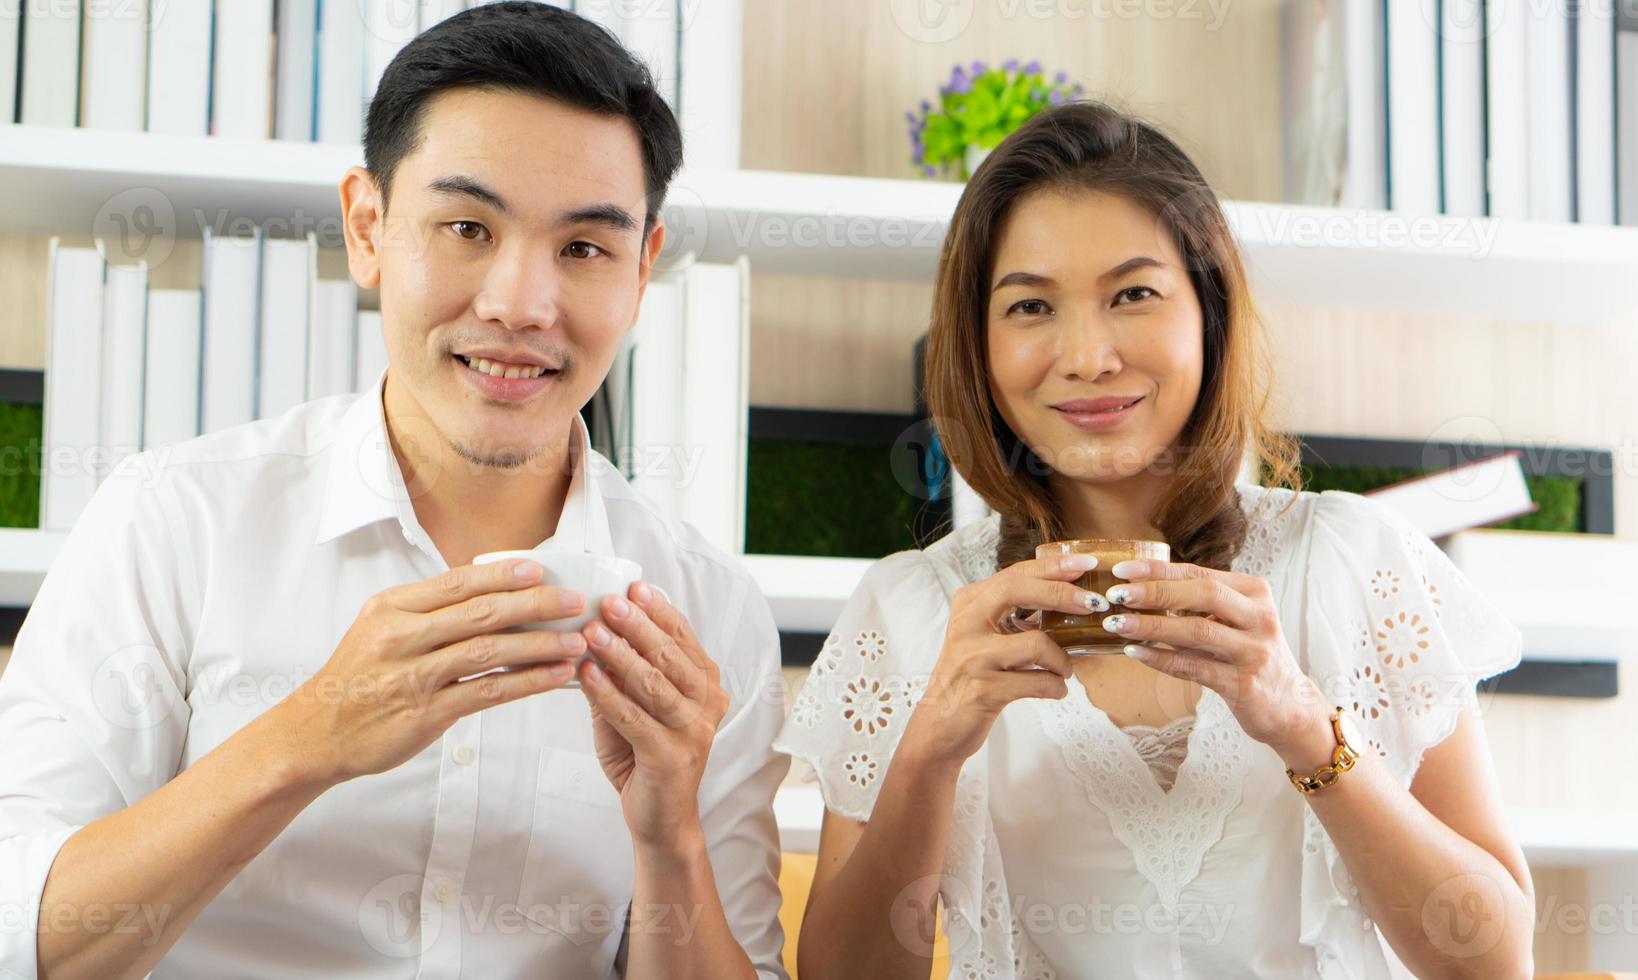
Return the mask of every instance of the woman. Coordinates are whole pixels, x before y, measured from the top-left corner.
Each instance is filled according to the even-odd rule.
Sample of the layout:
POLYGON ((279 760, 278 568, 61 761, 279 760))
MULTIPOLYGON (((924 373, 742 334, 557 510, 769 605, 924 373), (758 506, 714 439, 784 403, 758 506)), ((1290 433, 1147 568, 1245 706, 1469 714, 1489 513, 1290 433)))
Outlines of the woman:
POLYGON ((896 553, 871 566, 826 643, 775 745, 815 767, 828 808, 798 951, 802 978, 928 976, 932 909, 941 906, 957 977, 1385 977, 1389 948, 1419 976, 1528 977, 1534 902, 1528 869, 1507 828, 1476 707, 1475 681, 1516 664, 1522 638, 1421 533, 1382 505, 1352 493, 1301 491, 1294 445, 1265 421, 1268 354, 1227 222, 1197 167, 1163 134, 1102 104, 1076 103, 1038 116, 998 147, 973 178, 957 206, 940 261, 926 376, 931 411, 961 474, 997 513, 920 550, 896 553), (1130 582, 1098 597, 1074 586, 1082 569, 1033 556, 1037 542, 1087 536, 1166 540, 1173 560, 1115 567, 1130 582), (1128 656, 1068 657, 1038 629, 1018 628, 1018 609, 1104 610, 1122 604, 1128 656), (1334 718, 1350 719, 1361 758, 1347 771, 1334 718), (1136 404, 1113 417, 1093 414, 1104 397, 1136 404), (1272 473, 1270 487, 1239 477, 1243 462, 1272 473))

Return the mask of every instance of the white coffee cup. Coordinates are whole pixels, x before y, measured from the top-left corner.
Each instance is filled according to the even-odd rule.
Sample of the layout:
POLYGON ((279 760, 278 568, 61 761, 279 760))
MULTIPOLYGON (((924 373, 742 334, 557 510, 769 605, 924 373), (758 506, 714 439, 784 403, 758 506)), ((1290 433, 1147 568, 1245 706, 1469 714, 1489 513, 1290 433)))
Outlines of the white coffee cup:
MULTIPOLYGON (((608 594, 625 598, 631 584, 642 577, 641 565, 633 561, 614 556, 585 553, 537 549, 496 551, 479 555, 472 560, 474 565, 517 559, 527 559, 540 564, 545 571, 537 584, 580 592, 588 601, 583 612, 573 616, 503 628, 497 632, 510 633, 536 631, 577 632, 587 623, 601 616, 601 600, 608 594)), ((570 680, 564 687, 578 687, 578 680, 570 680)), ((585 658, 584 653, 575 663, 585 658)))

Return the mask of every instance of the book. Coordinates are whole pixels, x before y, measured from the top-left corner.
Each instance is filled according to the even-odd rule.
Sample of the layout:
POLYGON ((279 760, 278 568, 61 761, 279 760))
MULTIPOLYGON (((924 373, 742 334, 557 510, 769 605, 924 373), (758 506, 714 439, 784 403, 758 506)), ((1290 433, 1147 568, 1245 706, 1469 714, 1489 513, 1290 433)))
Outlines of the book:
POLYGON ((100 409, 99 442, 108 454, 98 475, 99 481, 123 459, 141 450, 143 433, 146 327, 148 299, 148 271, 145 261, 132 265, 107 265, 105 272, 103 344, 100 371, 100 409))
POLYGON ((1489 525, 1533 512, 1538 508, 1531 498, 1517 449, 1369 491, 1364 495, 1395 509, 1431 538, 1440 538, 1461 530, 1489 525))
POLYGON ((20 48, 19 44, 22 12, 20 4, 0 4, 0 124, 17 122, 17 80, 20 68, 20 48))
POLYGON ((320 280, 314 283, 312 309, 309 320, 308 362, 306 396, 308 400, 357 391, 355 362, 357 338, 357 286, 351 279, 338 281, 320 280))
POLYGON ((272 135, 273 17, 273 0, 219 0, 215 7, 214 52, 211 104, 211 135, 231 138, 266 139, 272 135))
POLYGON ((418 18, 420 31, 424 31, 447 19, 455 14, 467 10, 466 0, 419 0, 420 4, 418 18))
POLYGON ((382 373, 388 366, 388 357, 384 339, 381 312, 373 310, 360 310, 357 314, 356 342, 354 359, 355 369, 353 388, 354 392, 366 392, 379 380, 382 373))
POLYGON ((632 336, 629 395, 631 424, 630 451, 623 470, 634 488, 666 514, 678 515, 681 490, 688 468, 682 421, 683 401, 683 287, 680 273, 650 274, 632 336))
POLYGON ((257 419, 276 417, 306 400, 309 321, 311 309, 311 285, 316 278, 316 237, 311 232, 303 239, 268 239, 263 240, 261 272, 257 419))
POLYGON ((200 434, 199 413, 201 382, 202 300, 199 289, 156 289, 148 291, 142 448, 147 450, 188 440, 200 434))
POLYGON ((680 50, 677 68, 679 121, 691 166, 704 169, 736 170, 740 165, 740 129, 742 94, 742 0, 714 0, 710 3, 683 5, 679 19, 680 50))
POLYGON ((60 2, 23 4, 19 120, 22 124, 73 127, 78 123, 82 5, 79 0, 60 0, 60 2))
POLYGON ((1528 12, 1513 0, 1485 0, 1486 38, 1487 214, 1491 217, 1522 220, 1530 217, 1529 130, 1528 12))
MULTIPOLYGON (((1618 97, 1615 102, 1618 115, 1617 138, 1617 191, 1618 223, 1624 226, 1638 226, 1638 97, 1618 97)), ((1617 9, 1616 72, 1619 93, 1638 93, 1638 12, 1623 5, 1617 9)))
POLYGON ((373 98, 381 76, 394 57, 418 33, 419 15, 419 0, 363 0, 365 14, 364 21, 364 94, 366 101, 373 98))
POLYGON ((306 142, 314 140, 315 112, 315 69, 317 34, 317 0, 278 0, 277 11, 276 73, 273 136, 278 139, 306 142))
POLYGON ((146 128, 151 132, 195 136, 206 136, 209 131, 209 101, 211 85, 212 0, 165 0, 163 15, 154 19, 150 26, 149 43, 146 128))
POLYGON ((1612 6, 1583 0, 1573 10, 1575 98, 1574 114, 1576 177, 1575 219, 1583 224, 1612 225, 1616 220, 1615 142, 1617 129, 1615 67, 1615 16, 1612 6))
POLYGON ((70 530, 94 492, 98 481, 95 463, 100 434, 101 409, 98 373, 102 359, 105 261, 101 247, 68 247, 55 237, 50 240, 50 271, 46 363, 44 379, 40 524, 46 530, 70 530))
POLYGON ((1467 218, 1485 215, 1485 118, 1484 29, 1482 0, 1442 0, 1439 63, 1441 134, 1441 188, 1442 212, 1467 218))
POLYGON ((1282 144, 1285 161, 1283 195, 1287 202, 1322 206, 1378 209, 1386 207, 1387 159, 1383 7, 1379 0, 1365 0, 1347 5, 1315 4, 1306 0, 1286 0, 1281 9, 1282 91, 1282 144))
POLYGON ((89 128, 140 133, 145 127, 148 30, 146 4, 123 0, 84 0, 84 11, 80 125, 89 128))
POLYGON ((1575 196, 1571 121, 1574 111, 1573 87, 1571 78, 1569 14, 1564 3, 1528 4, 1528 144, 1529 218, 1538 221, 1567 222, 1573 218, 1575 196))
POLYGON ((361 8, 355 0, 319 0, 316 139, 321 143, 355 146, 361 142, 364 113, 364 32, 361 8))
POLYGON ((206 434, 253 421, 256 416, 258 323, 260 304, 261 229, 248 237, 217 236, 208 228, 204 230, 202 291, 203 313, 200 398, 200 431, 206 434))
POLYGON ((748 443, 748 392, 750 267, 743 255, 735 264, 695 263, 686 270, 684 282, 683 412, 684 428, 682 445, 696 453, 692 478, 682 486, 681 515, 728 555, 744 553, 746 474, 748 443))
POLYGON ((1389 187, 1390 208, 1394 210, 1416 214, 1437 214, 1441 208, 1440 195, 1439 38, 1434 26, 1427 20, 1419 3, 1388 3, 1387 36, 1389 187))

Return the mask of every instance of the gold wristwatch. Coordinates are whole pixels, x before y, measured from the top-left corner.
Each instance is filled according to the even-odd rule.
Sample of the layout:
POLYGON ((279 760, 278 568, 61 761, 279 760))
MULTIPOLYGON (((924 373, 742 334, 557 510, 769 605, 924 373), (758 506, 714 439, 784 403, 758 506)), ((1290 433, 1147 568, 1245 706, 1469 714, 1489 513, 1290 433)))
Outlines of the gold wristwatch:
POLYGON ((1320 767, 1311 775, 1300 775, 1287 767, 1287 776, 1296 788, 1305 795, 1309 795, 1337 781, 1341 773, 1349 771, 1361 756, 1358 747, 1366 744, 1352 716, 1343 707, 1338 706, 1330 720, 1337 743, 1330 764, 1320 767))

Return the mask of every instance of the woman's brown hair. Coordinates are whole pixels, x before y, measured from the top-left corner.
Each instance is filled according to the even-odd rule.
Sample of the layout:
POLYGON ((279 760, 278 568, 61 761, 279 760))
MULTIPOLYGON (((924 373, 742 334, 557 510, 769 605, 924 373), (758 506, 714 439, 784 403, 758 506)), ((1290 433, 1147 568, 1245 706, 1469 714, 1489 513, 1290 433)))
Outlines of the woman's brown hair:
POLYGON ((1217 198, 1193 162, 1173 141, 1149 124, 1104 104, 1085 100, 1050 109, 1034 117, 1000 144, 976 171, 961 196, 942 247, 925 366, 925 391, 937 434, 958 472, 1002 519, 998 568, 1032 556, 1036 544, 1068 534, 1047 478, 1050 469, 1019 440, 999 414, 989 391, 986 321, 996 241, 1009 211, 1022 196, 1041 189, 1086 189, 1119 195, 1147 209, 1167 230, 1181 253, 1203 315, 1203 366, 1201 388, 1195 407, 1172 449, 1173 476, 1163 497, 1149 510, 1149 522, 1165 534, 1175 561, 1227 570, 1248 532, 1234 483, 1248 452, 1261 483, 1301 489, 1297 440, 1273 430, 1267 419, 1274 370, 1268 335, 1251 302, 1239 252, 1217 198))

